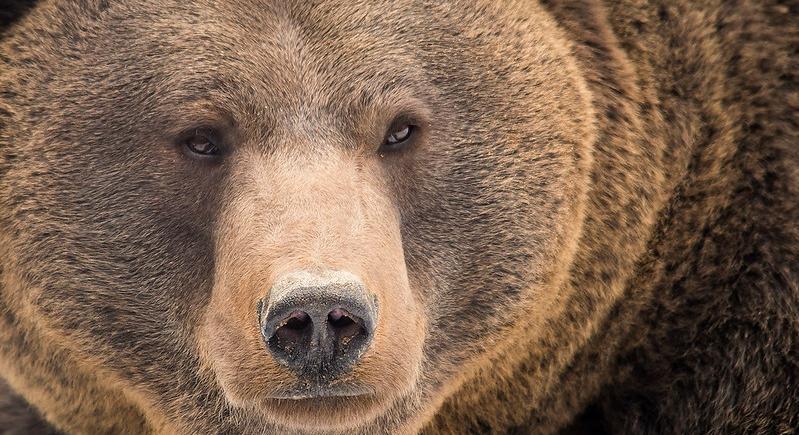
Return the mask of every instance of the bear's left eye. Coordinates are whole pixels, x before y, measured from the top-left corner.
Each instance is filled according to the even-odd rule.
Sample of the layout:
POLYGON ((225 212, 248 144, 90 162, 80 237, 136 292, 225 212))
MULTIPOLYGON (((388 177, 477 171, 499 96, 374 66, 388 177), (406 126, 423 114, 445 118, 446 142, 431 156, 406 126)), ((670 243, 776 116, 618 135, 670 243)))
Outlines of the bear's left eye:
POLYGON ((184 143, 186 148, 192 153, 203 156, 217 156, 220 152, 219 148, 208 136, 201 134, 196 134, 186 139, 184 143))
POLYGON ((387 134, 381 147, 385 150, 395 150, 399 149, 409 142, 413 136, 417 127, 411 123, 405 122, 400 122, 398 123, 394 123, 387 133, 387 134))

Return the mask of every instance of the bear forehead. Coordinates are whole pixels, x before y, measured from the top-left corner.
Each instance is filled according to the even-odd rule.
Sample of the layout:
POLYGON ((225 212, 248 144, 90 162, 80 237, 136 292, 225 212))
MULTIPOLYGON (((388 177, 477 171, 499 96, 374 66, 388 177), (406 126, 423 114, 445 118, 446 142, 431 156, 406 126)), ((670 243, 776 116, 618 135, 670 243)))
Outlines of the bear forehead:
POLYGON ((90 17, 69 17, 64 25, 67 39, 53 42, 60 50, 65 46, 77 55, 64 58, 52 81, 62 81, 63 101, 79 101, 73 94, 91 94, 95 114, 104 117, 123 109, 161 119, 204 116, 213 119, 223 115, 269 129, 298 122, 297 116, 312 117, 310 124, 322 125, 335 123, 348 130, 363 119, 363 114, 376 107, 419 106, 418 101, 435 94, 421 63, 430 61, 429 54, 440 51, 429 33, 414 31, 423 13, 434 12, 418 2, 300 2, 240 0, 220 2, 201 1, 189 2, 160 0, 130 3, 108 2, 108 8, 90 17), (70 29, 82 21, 80 31, 70 29), (88 90, 79 83, 92 83, 88 90), (324 117, 332 122, 317 122, 324 117), (120 106, 120 97, 128 100, 120 106))
POLYGON ((279 99, 281 104, 290 104, 290 100, 328 97, 332 100, 357 91, 359 97, 371 95, 385 88, 411 85, 419 75, 415 53, 422 44, 403 28, 412 20, 412 7, 378 7, 374 3, 253 1, 236 0, 221 2, 142 2, 127 8, 114 9, 114 2, 92 27, 94 31, 80 34, 88 40, 78 48, 87 66, 93 66, 97 75, 133 73, 132 80, 148 74, 156 74, 161 81, 183 87, 215 88, 224 83, 228 88, 243 83, 249 93, 261 93, 279 99))
POLYGON ((288 137, 272 133, 281 129, 308 139, 331 133, 342 138, 370 139, 394 117, 411 113, 418 119, 435 113, 437 125, 475 132, 473 125, 483 126, 486 131, 511 127, 493 121, 499 113, 522 121, 536 119, 538 125, 553 125, 556 130, 572 130, 560 124, 547 123, 553 93, 558 96, 557 111, 576 100, 562 47, 544 36, 547 23, 528 13, 497 19, 503 8, 489 2, 432 2, 412 1, 380 2, 232 0, 226 2, 161 0, 126 2, 83 0, 108 5, 91 14, 73 2, 59 2, 59 32, 42 33, 38 39, 53 54, 40 77, 43 86, 24 91, 48 103, 47 112, 65 115, 52 120, 63 130, 91 134, 139 135, 167 127, 174 133, 203 124, 214 126, 237 122, 248 138, 288 137))

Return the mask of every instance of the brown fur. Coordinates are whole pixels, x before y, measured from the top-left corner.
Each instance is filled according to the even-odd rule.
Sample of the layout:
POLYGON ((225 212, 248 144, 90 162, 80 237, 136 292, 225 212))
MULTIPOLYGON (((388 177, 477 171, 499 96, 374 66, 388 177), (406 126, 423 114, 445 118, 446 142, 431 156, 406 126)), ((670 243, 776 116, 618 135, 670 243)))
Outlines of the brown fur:
POLYGON ((799 421, 799 185, 799 3, 775 1, 529 1, 261 2, 52 0, 2 17, 10 25, 0 46, 0 369, 11 388, 0 405, 0 428, 85 433, 340 433, 597 433, 793 433, 799 421), (295 270, 346 270, 360 276, 381 304, 376 340, 346 382, 361 382, 374 388, 373 396, 304 402, 279 402, 268 395, 295 381, 265 351, 254 319, 257 303, 282 274, 295 270), (174 144, 181 131, 211 125, 235 149, 218 165, 186 159, 174 144), (377 149, 387 124, 400 111, 421 120, 420 134, 410 148, 389 155, 377 149))

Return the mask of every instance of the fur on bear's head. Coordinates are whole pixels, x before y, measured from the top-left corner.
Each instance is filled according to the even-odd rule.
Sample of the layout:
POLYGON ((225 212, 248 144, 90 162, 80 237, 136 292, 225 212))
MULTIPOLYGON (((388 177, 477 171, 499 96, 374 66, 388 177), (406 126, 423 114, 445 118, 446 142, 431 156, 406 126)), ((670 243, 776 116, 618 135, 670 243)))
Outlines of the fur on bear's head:
POLYGON ((115 429, 198 432, 283 430, 317 432, 346 429, 363 433, 417 430, 461 383, 520 335, 533 338, 544 323, 568 317, 555 307, 581 231, 594 126, 590 98, 565 41, 547 13, 532 3, 497 5, 489 1, 254 1, 83 1, 45 1, 11 30, 0 46, 0 307, 4 319, 0 366, 9 383, 59 429, 82 431, 116 423, 115 429), (319 397, 300 388, 308 381, 269 352, 261 318, 278 284, 297 272, 319 277, 342 272, 359 280, 376 309, 370 343, 348 371, 313 381, 358 392, 319 397), (399 147, 386 146, 387 135, 410 126, 411 137, 399 147), (187 143, 218 150, 211 157, 187 151, 187 143), (103 423, 85 416, 87 410, 115 421, 103 423))

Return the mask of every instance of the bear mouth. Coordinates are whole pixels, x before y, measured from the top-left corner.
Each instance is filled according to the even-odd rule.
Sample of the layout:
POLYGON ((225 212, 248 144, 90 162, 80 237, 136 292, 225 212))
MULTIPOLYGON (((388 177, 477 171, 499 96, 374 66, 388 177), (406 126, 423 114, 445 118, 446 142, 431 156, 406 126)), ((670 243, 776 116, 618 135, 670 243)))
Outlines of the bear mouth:
POLYGON ((309 385, 289 390, 273 392, 267 396, 270 399, 292 401, 300 401, 324 399, 347 398, 352 398, 370 396, 374 394, 374 390, 361 385, 332 385, 328 386, 320 385, 309 385))

